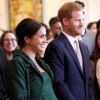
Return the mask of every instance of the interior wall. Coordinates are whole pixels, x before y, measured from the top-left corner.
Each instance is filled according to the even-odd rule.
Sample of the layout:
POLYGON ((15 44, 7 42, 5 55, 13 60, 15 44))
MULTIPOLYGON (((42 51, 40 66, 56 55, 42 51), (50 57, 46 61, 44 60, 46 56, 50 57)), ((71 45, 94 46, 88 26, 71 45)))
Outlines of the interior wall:
POLYGON ((88 17, 88 22, 94 21, 98 21, 96 20, 100 19, 100 15, 99 11, 100 5, 100 0, 86 0, 86 5, 87 9, 86 9, 88 17))
POLYGON ((9 28, 9 9, 8 4, 9 6, 8 1, 9 0, 0 0, 0 28, 7 29, 9 28))
MULTIPOLYGON (((61 6, 62 4, 66 2, 74 1, 76 0, 52 0, 54 1, 50 0, 43 0, 43 14, 42 12, 43 16, 43 22, 47 24, 48 26, 48 22, 50 18, 57 15, 58 10, 61 6)), ((89 23, 87 22, 98 20, 100 17, 99 8, 100 0, 79 0, 84 2, 86 6, 85 7, 85 11, 87 16, 86 23, 89 23)), ((9 15, 10 17, 9 12, 9 0, 0 0, 0 28, 7 29, 9 29, 9 15)))
POLYGON ((2 29, 4 30, 9 29, 9 9, 8 4, 9 6, 8 1, 10 0, 0 0, 0 37, 2 33, 1 29, 2 29))
MULTIPOLYGON (((58 10, 62 4, 66 2, 74 1, 76 0, 53 0, 55 1, 49 0, 43 0, 43 5, 44 3, 43 8, 43 22, 45 22, 48 26, 48 22, 50 18, 57 15, 58 10)), ((89 22, 98 20, 100 17, 99 9, 100 1, 100 0, 78 0, 84 2, 85 4, 85 8, 86 20, 86 24, 87 26, 87 22, 88 24, 89 22)))
MULTIPOLYGON (((48 22, 51 17, 57 16, 57 13, 59 8, 62 4, 66 2, 66 0, 52 0, 54 1, 50 0, 43 0, 43 22, 45 22, 48 26, 48 22)), ((71 0, 69 0, 69 1, 70 1, 71 0)))

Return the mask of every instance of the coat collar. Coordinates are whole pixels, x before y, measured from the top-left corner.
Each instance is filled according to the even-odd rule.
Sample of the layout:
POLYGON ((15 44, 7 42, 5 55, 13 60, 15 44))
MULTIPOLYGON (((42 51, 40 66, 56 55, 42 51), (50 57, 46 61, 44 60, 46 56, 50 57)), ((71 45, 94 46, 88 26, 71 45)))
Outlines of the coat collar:
MULTIPOLYGON (((17 50, 13 52, 14 57, 18 56, 22 57, 25 62, 27 66, 27 67, 31 67, 40 75, 41 75, 40 72, 35 65, 29 56, 24 53, 24 52, 20 50, 17 50)), ((50 68, 49 67, 40 57, 36 56, 36 60, 39 65, 46 71, 48 72, 51 78, 52 80, 53 78, 53 74, 50 68)))

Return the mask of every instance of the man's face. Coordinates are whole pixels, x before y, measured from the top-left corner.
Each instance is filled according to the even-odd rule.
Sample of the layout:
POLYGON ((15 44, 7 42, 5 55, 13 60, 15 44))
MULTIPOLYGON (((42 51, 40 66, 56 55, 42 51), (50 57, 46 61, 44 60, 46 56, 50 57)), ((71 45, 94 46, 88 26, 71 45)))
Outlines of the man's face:
POLYGON ((95 23, 91 25, 90 30, 90 31, 96 33, 94 32, 98 32, 97 31, 96 23, 95 23))
POLYGON ((56 33, 60 33, 62 29, 61 23, 59 22, 57 22, 54 24, 53 25, 51 28, 52 33, 55 35, 56 33))
POLYGON ((68 23, 66 27, 67 27, 67 30, 70 35, 74 36, 81 35, 84 28, 85 23, 84 19, 85 19, 83 12, 84 11, 79 10, 81 11, 73 11, 72 14, 72 18, 70 19, 68 19, 68 23))

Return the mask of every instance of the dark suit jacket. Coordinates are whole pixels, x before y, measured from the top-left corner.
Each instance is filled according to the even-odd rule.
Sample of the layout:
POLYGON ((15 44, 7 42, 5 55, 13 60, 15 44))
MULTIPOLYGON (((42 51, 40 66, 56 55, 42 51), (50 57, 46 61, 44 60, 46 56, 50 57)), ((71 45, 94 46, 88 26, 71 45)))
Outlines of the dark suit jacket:
POLYGON ((89 71, 89 56, 87 46, 85 45, 81 42, 79 42, 80 48, 82 53, 83 63, 84 70, 83 73, 79 64, 79 62, 75 53, 69 41, 65 35, 61 33, 60 36, 50 43, 47 48, 45 53, 45 57, 44 57, 46 61, 50 66, 54 74, 55 81, 54 84, 54 89, 57 96, 59 100, 93 100, 91 84, 90 80, 91 82, 89 71))

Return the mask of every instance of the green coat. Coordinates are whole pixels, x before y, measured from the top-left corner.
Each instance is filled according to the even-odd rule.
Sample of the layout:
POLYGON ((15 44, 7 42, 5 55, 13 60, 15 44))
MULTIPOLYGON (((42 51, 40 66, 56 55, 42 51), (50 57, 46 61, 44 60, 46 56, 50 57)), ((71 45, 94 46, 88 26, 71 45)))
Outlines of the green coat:
MULTIPOLYGON (((32 94, 34 93, 31 93, 30 88, 30 86, 31 88, 30 83, 36 79, 36 77, 40 77, 41 80, 40 81, 41 88, 39 89, 40 90, 34 89, 40 93, 39 97, 41 94, 43 84, 43 80, 40 73, 36 67, 35 66, 31 59, 23 52, 19 50, 17 50, 14 54, 14 58, 9 64, 7 68, 7 79, 8 91, 8 95, 10 99, 11 100, 32 100, 29 98, 32 98, 32 94)), ((38 57, 36 57, 36 59, 38 63, 50 76, 52 81, 53 81, 53 75, 50 69, 46 63, 38 57)))

